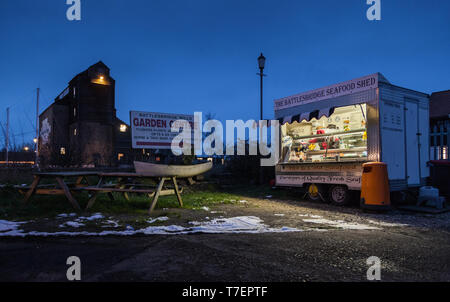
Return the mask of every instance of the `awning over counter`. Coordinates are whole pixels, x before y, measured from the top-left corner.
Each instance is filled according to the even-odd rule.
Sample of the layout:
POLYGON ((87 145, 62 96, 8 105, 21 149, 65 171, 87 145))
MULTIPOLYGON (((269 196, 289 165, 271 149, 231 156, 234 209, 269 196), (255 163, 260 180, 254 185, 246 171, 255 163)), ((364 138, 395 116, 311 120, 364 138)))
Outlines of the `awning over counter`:
POLYGON ((314 118, 319 119, 324 116, 328 117, 333 114, 335 107, 329 107, 327 108, 323 108, 319 110, 316 110, 308 112, 304 112, 300 114, 289 116, 284 117, 278 119, 281 125, 282 124, 288 123, 292 123, 295 121, 299 122, 312 120, 314 118))

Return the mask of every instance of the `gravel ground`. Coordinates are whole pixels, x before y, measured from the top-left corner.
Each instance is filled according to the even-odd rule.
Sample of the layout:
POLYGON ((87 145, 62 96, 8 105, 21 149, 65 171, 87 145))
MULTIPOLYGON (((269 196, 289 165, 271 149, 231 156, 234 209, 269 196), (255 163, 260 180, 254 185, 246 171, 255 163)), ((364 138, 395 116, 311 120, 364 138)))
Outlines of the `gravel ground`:
MULTIPOLYGON (((434 215, 394 211, 384 214, 367 214, 356 208, 339 208, 331 205, 302 202, 247 198, 232 205, 221 205, 200 210, 168 209, 156 211, 153 217, 162 216, 169 219, 155 222, 157 226, 177 225, 186 228, 192 227, 192 221, 203 222, 241 216, 259 217, 265 226, 279 231, 259 233, 205 233, 166 235, 103 236, 5 237, 0 237, 0 281, 66 281, 66 258, 73 255, 80 257, 82 264, 82 280, 87 281, 366 281, 367 257, 376 256, 381 259, 381 281, 450 281, 450 213, 434 215)), ((73 216, 31 223, 22 229, 29 231, 39 226, 49 232, 62 230, 54 226, 75 220, 73 216)), ((124 229, 124 225, 135 218, 124 215, 115 217, 105 217, 102 223, 107 220, 119 221, 119 225, 114 227, 124 229)), ((102 231, 99 225, 86 224, 88 231, 102 231)), ((80 227, 64 226, 64 230, 79 231, 80 227)), ((142 227, 142 220, 134 228, 142 227)))

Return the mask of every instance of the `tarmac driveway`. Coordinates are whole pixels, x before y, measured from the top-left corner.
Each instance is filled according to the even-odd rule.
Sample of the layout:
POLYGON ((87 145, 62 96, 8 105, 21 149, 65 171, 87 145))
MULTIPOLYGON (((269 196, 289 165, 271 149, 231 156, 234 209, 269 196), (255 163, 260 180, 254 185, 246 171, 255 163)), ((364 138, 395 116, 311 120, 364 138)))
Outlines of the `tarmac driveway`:
MULTIPOLYGON (((75 255, 81 259, 82 281, 366 281, 367 257, 376 256, 381 260, 381 281, 450 281, 450 213, 436 215, 414 214, 395 211, 388 214, 365 214, 355 208, 337 208, 331 205, 249 198, 239 201, 237 205, 221 205, 212 209, 194 210, 173 209, 167 220, 161 219, 160 227, 179 226, 182 232, 165 235, 138 233, 127 236, 52 236, 0 237, 0 281, 66 281, 66 258, 75 255), (243 224, 238 227, 231 225, 235 216, 243 224), (194 226, 200 226, 199 232, 192 232, 194 226), (231 232, 225 231, 224 226, 233 228, 231 232), (250 224, 256 222, 256 226, 250 224)), ((166 213, 154 213, 162 216, 166 213)))

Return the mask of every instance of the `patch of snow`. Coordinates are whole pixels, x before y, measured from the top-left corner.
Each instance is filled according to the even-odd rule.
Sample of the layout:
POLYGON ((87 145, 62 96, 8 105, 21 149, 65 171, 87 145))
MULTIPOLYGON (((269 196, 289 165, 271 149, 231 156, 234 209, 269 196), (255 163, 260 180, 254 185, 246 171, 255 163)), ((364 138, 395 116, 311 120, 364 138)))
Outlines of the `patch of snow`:
POLYGON ((105 217, 100 213, 96 213, 90 216, 91 217, 86 217, 82 216, 77 219, 77 221, 81 221, 85 220, 90 221, 99 219, 103 219, 105 217))
POLYGON ((208 207, 204 206, 200 209, 206 210, 204 211, 209 211, 210 209, 208 207))
POLYGON ((60 225, 59 226, 59 227, 63 227, 68 226, 72 227, 77 228, 81 226, 84 226, 85 224, 75 221, 68 221, 60 225))
POLYGON ((104 236, 109 235, 126 236, 140 234, 152 235, 155 234, 168 235, 200 233, 256 233, 279 232, 298 232, 303 230, 284 226, 280 228, 271 228, 261 222, 263 222, 260 218, 252 216, 242 216, 238 217, 214 219, 206 222, 191 222, 192 227, 184 227, 175 225, 163 226, 149 226, 145 228, 136 230, 132 227, 128 225, 124 231, 113 231, 91 232, 84 231, 78 232, 69 232, 65 231, 52 233, 46 232, 32 231, 25 234, 22 230, 14 229, 4 233, 0 233, 0 236, 5 237, 45 236, 104 236))
POLYGON ((237 202, 242 203, 248 203, 248 201, 246 200, 240 200, 237 202))
POLYGON ((20 225, 21 224, 28 223, 26 222, 19 222, 4 220, 0 220, 0 232, 10 231, 14 231, 17 230, 20 225))
POLYGON ((107 220, 103 223, 106 224, 101 227, 111 227, 115 228, 119 226, 119 223, 117 221, 109 219, 110 220, 107 220))
POLYGON ((389 227, 397 227, 408 226, 408 224, 396 223, 391 223, 378 221, 368 220, 369 223, 382 226, 389 227))
POLYGON ((263 222, 260 218, 253 216, 238 216, 240 217, 225 218, 213 219, 209 221, 205 222, 189 222, 195 226, 190 229, 190 232, 197 233, 199 232, 204 233, 255 233, 278 232, 284 232, 301 231, 300 229, 283 227, 284 228, 271 228, 266 225, 261 222, 263 222))
POLYGON ((305 214, 298 214, 298 216, 305 217, 317 218, 321 218, 323 217, 319 215, 305 214))
POLYGON ((317 218, 313 219, 303 219, 304 222, 307 222, 319 224, 324 224, 329 225, 333 227, 344 229, 359 230, 380 230, 380 228, 362 224, 346 222, 342 220, 339 220, 335 221, 322 218, 317 218))
POLYGON ((280 228, 280 231, 286 232, 295 231, 300 231, 296 228, 295 228, 283 226, 283 227, 280 228))
POLYGON ((174 225, 171 225, 167 226, 158 226, 148 227, 144 229, 138 230, 139 233, 142 233, 147 235, 154 234, 186 234, 186 228, 185 228, 181 226, 174 225))
POLYGON ((272 198, 272 195, 268 195, 266 196, 264 197, 266 198, 270 198, 268 199, 272 198))
POLYGON ((281 216, 279 217, 285 216, 285 214, 277 213, 273 214, 276 216, 281 216))
POLYGON ((76 216, 76 213, 68 213, 70 214, 64 213, 60 213, 62 214, 58 214, 57 217, 58 218, 64 218, 76 216))
POLYGON ((147 221, 149 224, 153 223, 157 221, 167 221, 169 218, 165 216, 160 216, 162 217, 159 217, 152 219, 147 220, 147 221))
MULTIPOLYGON (((24 231, 19 229, 20 224, 27 222, 16 222, 0 220, 0 237, 5 237, 48 236, 105 236, 109 235, 122 236, 127 236, 139 234, 152 235, 171 235, 182 234, 205 233, 249 233, 254 234, 258 233, 281 232, 290 232, 311 231, 326 232, 326 229, 306 227, 301 229, 287 226, 277 227, 271 227, 265 224, 259 217, 251 216, 240 216, 228 218, 217 218, 201 222, 195 221, 190 222, 191 226, 185 227, 176 225, 160 226, 150 226, 140 229, 135 229, 128 224, 124 230, 111 230, 99 232, 89 232, 85 231, 75 232, 62 231, 58 232, 45 232, 33 231, 25 233, 24 231)), ((310 218, 302 220, 305 222, 328 225, 335 228, 355 230, 377 230, 381 228, 374 226, 352 222, 346 222, 342 220, 333 220, 321 218, 313 218, 308 214, 310 218)), ((82 223, 74 221, 69 221, 64 225, 75 227, 79 227, 82 223)), ((162 216, 153 219, 149 221, 167 221, 168 217, 162 216)), ((117 222, 113 220, 107 220, 106 223, 110 223, 117 227, 117 222)), ((372 223, 375 221, 368 221, 372 223)))

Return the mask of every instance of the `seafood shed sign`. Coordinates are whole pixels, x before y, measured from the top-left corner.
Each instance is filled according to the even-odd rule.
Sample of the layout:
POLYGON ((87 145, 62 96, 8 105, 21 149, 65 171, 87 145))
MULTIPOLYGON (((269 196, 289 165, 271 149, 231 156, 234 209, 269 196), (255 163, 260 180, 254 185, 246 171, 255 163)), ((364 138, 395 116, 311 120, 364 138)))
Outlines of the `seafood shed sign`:
POLYGON ((191 125, 191 129, 193 129, 194 117, 193 115, 189 115, 165 113, 146 112, 136 111, 130 111, 131 130, 132 140, 132 148, 144 149, 170 149, 172 140, 178 133, 176 132, 171 132, 172 123, 178 120, 187 120, 191 125))
POLYGON ((283 98, 274 101, 275 111, 287 108, 310 103, 326 99, 342 96, 367 90, 378 87, 378 73, 374 74, 363 77, 345 82, 306 92, 283 98))

